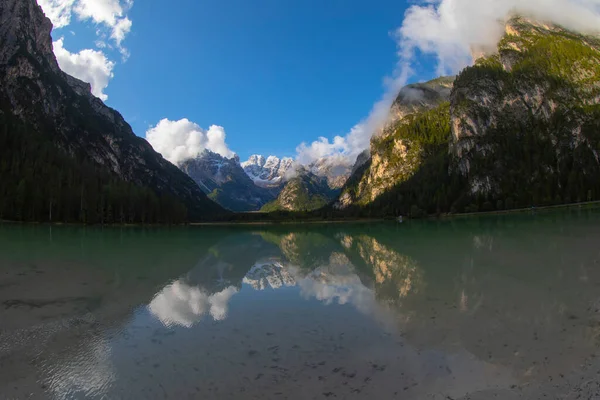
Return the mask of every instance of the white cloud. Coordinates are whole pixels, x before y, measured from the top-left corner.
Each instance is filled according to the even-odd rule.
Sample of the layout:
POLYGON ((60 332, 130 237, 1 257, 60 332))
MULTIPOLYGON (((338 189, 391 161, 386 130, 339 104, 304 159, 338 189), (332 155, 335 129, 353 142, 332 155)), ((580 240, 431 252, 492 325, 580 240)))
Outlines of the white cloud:
POLYGON ((54 42, 54 52, 62 70, 92 85, 92 93, 103 100, 108 98, 103 92, 112 76, 115 63, 107 59, 105 52, 115 48, 107 42, 110 38, 121 55, 123 62, 129 58, 129 51, 121 44, 131 30, 132 22, 126 14, 133 5, 133 0, 37 0, 48 18, 52 21, 54 28, 63 28, 70 25, 72 17, 75 16, 81 20, 92 20, 96 25, 96 34, 98 38, 95 42, 96 47, 104 51, 86 49, 76 53, 71 53, 64 48, 64 39, 62 38, 54 42))
MULTIPOLYGON (((132 21, 128 18, 127 13, 133 4, 133 0, 38 0, 40 5, 46 14, 51 20, 55 28, 61 28, 69 25, 71 21, 72 16, 75 15, 81 20, 90 20, 101 27, 108 29, 110 35, 121 52, 125 51, 121 45, 125 38, 131 30, 132 25, 132 21)), ((102 37, 102 29, 98 29, 98 35, 102 37)))
POLYGON ((108 85, 109 81, 113 76, 114 63, 107 59, 103 52, 89 49, 82 50, 77 53, 71 53, 64 48, 64 39, 60 37, 57 41, 53 42, 54 52, 60 67, 63 71, 83 81, 91 84, 93 94, 103 100, 107 100, 108 96, 102 92, 108 85))
POLYGON ((52 22, 55 28, 61 28, 69 25, 71 20, 72 10, 75 0, 38 0, 38 3, 43 10, 46 15, 52 22))
POLYGON ((405 62, 411 62, 415 56, 415 51, 424 54, 434 55, 438 62, 438 74, 454 74, 473 62, 471 54, 472 49, 487 49, 494 48, 504 32, 504 23, 507 18, 515 14, 520 14, 544 21, 548 21, 562 25, 570 29, 586 33, 597 32, 600 28, 600 0, 443 0, 427 5, 414 5, 407 10, 403 24, 395 33, 401 50, 400 55, 405 62))
POLYGON ((126 12, 132 5, 133 1, 128 1, 122 2, 118 0, 78 0, 73 9, 80 19, 84 20, 91 19, 97 24, 104 25, 110 28, 111 32, 110 36, 119 47, 126 36, 130 32, 132 24, 131 20, 127 17, 126 12))
POLYGON ((206 149, 231 159, 235 154, 228 147, 225 140, 226 136, 224 128, 219 126, 213 125, 206 131, 195 123, 185 118, 177 121, 173 121, 166 119, 162 119, 155 127, 151 127, 146 133, 146 138, 156 151, 160 153, 168 160, 175 164, 178 164, 188 159, 195 157, 206 149))
POLYGON ((356 156, 369 147, 370 139, 384 124, 388 117, 390 107, 398 93, 412 75, 416 56, 421 54, 432 55, 437 61, 437 74, 442 75, 455 74, 473 62, 471 54, 472 49, 482 50, 495 46, 503 33, 505 19, 516 12, 542 20, 553 22, 574 30, 586 33, 600 31, 600 0, 427 0, 418 5, 413 5, 406 12, 403 23, 394 33, 398 49, 398 60, 391 77, 385 79, 385 92, 381 99, 374 105, 367 118, 356 125, 344 136, 337 136, 331 141, 322 137, 310 144, 302 143, 297 149, 297 159, 305 165, 324 157, 344 157, 350 162, 354 162, 356 156))

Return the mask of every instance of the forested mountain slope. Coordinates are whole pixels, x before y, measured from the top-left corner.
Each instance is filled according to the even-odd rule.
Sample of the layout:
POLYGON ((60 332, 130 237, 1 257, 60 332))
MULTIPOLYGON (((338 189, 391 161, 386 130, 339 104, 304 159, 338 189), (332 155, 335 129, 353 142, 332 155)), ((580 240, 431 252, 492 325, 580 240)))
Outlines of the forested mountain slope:
POLYGON ((451 92, 419 109, 415 107, 395 118, 398 100, 391 109, 391 123, 371 140, 371 159, 358 168, 346 184, 336 205, 343 215, 419 215, 446 212, 465 212, 558 204, 600 199, 600 40, 593 36, 583 36, 553 25, 540 23, 516 16, 507 22, 505 35, 499 43, 496 53, 484 56, 460 73, 453 84, 451 92))
POLYGON ((178 222, 210 219, 226 212, 208 198, 191 179, 153 150, 145 140, 136 136, 120 114, 91 94, 89 85, 66 74, 60 70, 52 50, 51 23, 34 0, 3 0, 0 4, 0 218, 7 219, 45 221, 67 221, 91 223, 104 222, 178 222))

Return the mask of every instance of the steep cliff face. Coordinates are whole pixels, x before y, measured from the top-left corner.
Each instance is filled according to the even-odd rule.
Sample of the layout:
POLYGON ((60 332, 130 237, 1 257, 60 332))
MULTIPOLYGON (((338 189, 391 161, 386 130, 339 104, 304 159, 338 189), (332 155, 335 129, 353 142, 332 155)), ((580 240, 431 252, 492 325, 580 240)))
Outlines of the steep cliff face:
MULTIPOLYGON (((193 220, 204 219, 224 212, 221 207, 210 201, 191 179, 153 150, 145 140, 134 135, 130 127, 118 112, 104 105, 102 101, 91 94, 89 85, 61 72, 53 53, 50 32, 52 27, 51 23, 34 0, 3 0, 0 4, 0 111, 8 144, 12 135, 23 135, 27 134, 27 138, 21 138, 31 150, 44 146, 52 146, 60 155, 64 170, 71 159, 73 164, 84 163, 88 166, 86 177, 78 177, 79 171, 63 171, 65 175, 72 174, 80 181, 82 210, 85 196, 89 215, 105 212, 101 201, 92 197, 91 191, 102 190, 109 180, 113 184, 123 182, 132 185, 130 191, 147 188, 158 197, 167 196, 182 204, 187 210, 187 217, 193 220)), ((14 165, 2 171, 5 182, 24 178, 22 173, 13 178, 7 175, 18 172, 14 165)), ((39 170, 34 170, 24 183, 25 187, 36 185, 36 181, 42 181, 39 170)), ((17 185, 2 187, 5 199, 13 198, 17 185)), ((53 177, 63 185, 69 185, 60 177, 53 177)), ((6 205, 9 215, 15 204, 6 205)), ((49 211, 43 214, 51 214, 53 205, 50 201, 49 211)), ((48 218, 41 215, 37 216, 37 210, 33 218, 48 218)), ((49 196, 48 192, 36 195, 49 196)), ((26 157, 36 157, 35 153, 26 157)), ((39 187, 38 192, 46 189, 39 187)))
POLYGON ((303 169, 297 172, 296 176, 288 181, 279 195, 276 200, 264 206, 261 211, 265 212, 282 211, 312 211, 324 207, 338 195, 339 191, 330 188, 326 177, 320 177, 305 169, 303 169))
POLYGON ((278 193, 277 189, 257 186, 248 176, 242 168, 237 157, 228 159, 206 149, 202 154, 181 164, 180 168, 189 175, 210 198, 225 208, 236 212, 257 211, 268 202, 274 200, 278 193))
POLYGON ((338 210, 356 206, 366 209, 368 214, 404 214, 417 215, 440 212, 462 212, 557 204, 600 199, 600 38, 592 36, 583 36, 556 26, 518 17, 508 20, 505 35, 499 43, 496 52, 479 58, 474 65, 462 71, 448 91, 451 77, 425 84, 422 95, 413 95, 414 86, 403 89, 390 113, 390 123, 371 141, 371 159, 356 168, 336 204, 338 210), (439 89, 432 95, 428 89, 436 85, 439 89), (415 98, 429 100, 414 103, 415 98))
MULTIPOLYGON (((391 109, 390 120, 381 133, 373 137, 371 144, 370 158, 366 160, 364 155, 358 159, 352 175, 343 189, 336 207, 343 209, 353 205, 367 205, 393 187, 411 178, 421 166, 424 160, 431 152, 428 146, 434 130, 448 131, 450 93, 454 77, 443 77, 429 82, 410 85, 402 89, 391 109), (418 131, 421 127, 426 127, 423 132, 418 131)), ((435 143, 445 142, 446 136, 436 135, 435 143)))
POLYGON ((597 182, 599 175, 600 58, 600 40, 595 37, 578 35, 558 27, 521 18, 513 18, 506 24, 506 34, 499 44, 497 53, 479 59, 474 66, 463 71, 457 79, 451 99, 451 120, 453 137, 451 148, 460 174, 468 178, 471 195, 502 199, 514 193, 520 198, 515 200, 525 205, 529 202, 567 202, 594 198, 600 194, 597 182), (524 188, 529 188, 530 198, 524 195, 524 188))

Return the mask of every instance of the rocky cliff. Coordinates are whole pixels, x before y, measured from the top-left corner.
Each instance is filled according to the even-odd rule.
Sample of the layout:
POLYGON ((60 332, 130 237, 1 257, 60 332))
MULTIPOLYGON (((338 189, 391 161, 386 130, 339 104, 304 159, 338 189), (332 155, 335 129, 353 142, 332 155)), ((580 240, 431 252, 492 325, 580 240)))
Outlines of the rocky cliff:
MULTIPOLYGON (((454 77, 444 77, 428 82, 409 85, 402 89, 391 107, 390 118, 384 129, 372 138, 369 158, 365 153, 358 159, 352 175, 342 190, 341 196, 335 206, 340 209, 355 205, 363 206, 371 203, 382 194, 412 177, 422 165, 424 159, 430 156, 429 142, 436 128, 449 129, 449 100, 454 77), (423 127, 424 132, 415 132, 418 127, 423 127)), ((437 137, 437 141, 446 142, 446 136, 437 137)))
POLYGON ((419 215, 443 212, 468 212, 565 203, 600 199, 600 40, 594 36, 584 36, 553 25, 516 17, 507 21, 505 34, 493 54, 485 54, 455 78, 441 78, 424 84, 410 85, 403 89, 391 109, 389 124, 371 141, 371 157, 355 169, 336 204, 337 209, 354 208, 352 212, 382 215, 419 215))
POLYGON ((136 136, 120 114, 91 94, 89 85, 66 74, 60 70, 52 50, 51 23, 34 0, 3 0, 0 4, 0 112, 3 151, 12 156, 12 165, 1 166, 3 202, 0 214, 14 219, 52 219, 53 208, 60 202, 60 207, 54 213, 55 218, 88 222, 114 219, 114 212, 131 215, 131 220, 144 220, 135 211, 127 212, 140 199, 146 199, 148 208, 159 214, 167 214, 169 208, 178 207, 183 210, 178 219, 184 214, 191 220, 205 219, 223 213, 223 209, 209 199, 191 179, 153 150, 145 140, 136 136), (78 212, 71 212, 72 203, 76 203, 78 212), (27 154, 15 155, 26 148, 27 154), (108 200, 115 201, 115 205, 106 205, 108 200), (155 206, 153 202, 161 202, 162 207, 155 206), (145 194, 136 197, 133 192, 145 194), (116 195, 117 185, 121 194, 116 195), (35 165, 31 159, 39 159, 35 165))
POLYGON ((210 198, 225 208, 236 212, 257 211, 270 201, 274 200, 279 192, 276 187, 262 187, 257 185, 248 176, 240 164, 238 157, 228 159, 210 151, 206 150, 194 159, 187 160, 180 165, 181 169, 189 175, 210 198))
POLYGON ((505 35, 498 45, 497 53, 480 58, 475 65, 463 71, 457 79, 451 98, 452 151, 459 174, 468 179, 469 192, 474 197, 518 203, 522 206, 591 200, 600 197, 600 41, 597 37, 580 35, 550 24, 541 23, 523 18, 513 18, 507 23, 505 35))

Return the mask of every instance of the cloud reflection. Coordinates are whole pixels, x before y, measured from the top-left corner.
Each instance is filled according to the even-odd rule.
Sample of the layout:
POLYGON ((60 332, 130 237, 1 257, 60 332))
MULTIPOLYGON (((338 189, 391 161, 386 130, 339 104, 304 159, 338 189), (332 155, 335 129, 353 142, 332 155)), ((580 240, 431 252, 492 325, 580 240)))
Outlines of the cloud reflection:
POLYGON ((189 328, 200 321, 204 315, 209 314, 214 320, 219 321, 224 320, 227 316, 229 299, 239 291, 236 287, 230 286, 219 292, 211 294, 196 286, 191 286, 180 280, 178 280, 162 289, 154 298, 148 306, 150 313, 168 327, 180 325, 189 328))

